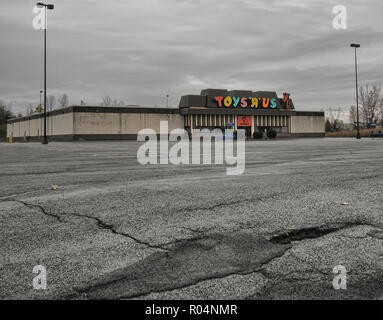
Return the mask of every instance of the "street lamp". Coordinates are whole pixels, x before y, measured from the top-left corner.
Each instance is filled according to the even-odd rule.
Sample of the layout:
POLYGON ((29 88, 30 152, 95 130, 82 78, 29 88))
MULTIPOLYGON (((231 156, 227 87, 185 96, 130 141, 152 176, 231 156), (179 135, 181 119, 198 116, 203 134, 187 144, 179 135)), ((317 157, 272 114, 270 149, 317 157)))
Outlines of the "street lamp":
POLYGON ((166 94, 166 102, 167 100, 166 104, 167 108, 169 107, 168 103, 169 99, 169 94, 166 94))
POLYGON ((358 96, 358 84, 357 65, 357 56, 356 49, 360 47, 360 44, 352 43, 350 46, 354 48, 355 48, 355 67, 356 85, 356 103, 357 121, 357 132, 356 139, 361 139, 360 131, 359 126, 359 115, 358 96))
POLYGON ((40 92, 40 103, 39 106, 41 110, 42 104, 42 95, 43 91, 41 89, 40 92))
POLYGON ((47 20, 47 10, 53 10, 55 5, 51 4, 37 3, 37 7, 44 7, 45 9, 44 19, 45 17, 44 25, 44 135, 43 137, 42 144, 48 144, 47 131, 47 123, 46 104, 47 100, 46 87, 46 40, 47 20))

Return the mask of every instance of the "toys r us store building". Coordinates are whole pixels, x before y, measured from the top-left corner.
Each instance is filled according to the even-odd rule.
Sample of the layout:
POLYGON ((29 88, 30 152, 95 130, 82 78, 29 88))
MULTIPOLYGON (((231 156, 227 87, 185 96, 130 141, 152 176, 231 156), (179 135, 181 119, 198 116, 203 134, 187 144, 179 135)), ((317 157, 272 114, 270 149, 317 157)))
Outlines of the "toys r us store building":
POLYGON ((184 117, 184 125, 192 134, 194 128, 222 128, 245 129, 247 137, 253 137, 254 132, 264 131, 268 129, 272 129, 276 131, 279 137, 283 136, 286 137, 320 137, 324 136, 324 112, 300 111, 296 111, 293 102, 290 98, 290 94, 284 93, 282 98, 278 98, 276 92, 260 91, 247 91, 235 90, 231 91, 219 89, 206 89, 201 91, 201 95, 187 95, 182 97, 179 106, 180 112, 184 117))
MULTIPOLYGON (((253 137, 254 133, 271 129, 277 131, 277 137, 325 137, 325 116, 323 111, 297 111, 289 94, 285 93, 279 98, 275 92, 269 91, 253 91, 214 89, 203 89, 199 95, 188 95, 182 96, 177 108, 116 107, 84 106, 73 106, 48 112, 47 127, 47 134, 50 140, 65 141, 81 140, 136 139, 138 131, 148 127, 160 133, 160 121, 168 121, 168 129, 184 128, 193 136, 193 129, 244 129, 247 137, 253 137)), ((43 133, 43 114, 39 113, 9 120, 7 126, 7 136, 16 141, 24 139, 39 140, 43 133)))

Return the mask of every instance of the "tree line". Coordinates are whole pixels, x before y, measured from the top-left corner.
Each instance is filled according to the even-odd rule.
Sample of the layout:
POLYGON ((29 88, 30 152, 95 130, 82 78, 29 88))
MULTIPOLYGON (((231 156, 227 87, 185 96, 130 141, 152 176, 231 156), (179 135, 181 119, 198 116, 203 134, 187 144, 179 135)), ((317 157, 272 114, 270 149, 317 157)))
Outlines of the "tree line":
MULTIPOLYGON (((68 95, 64 93, 63 95, 56 97, 52 95, 47 96, 47 111, 51 111, 57 108, 65 108, 69 106, 69 99, 68 95)), ((44 106, 43 101, 42 99, 41 103, 36 106, 32 103, 28 103, 26 110, 26 115, 30 115, 35 113, 39 113, 43 112, 44 106)))
MULTIPOLYGON (((31 103, 27 105, 25 113, 23 115, 20 111, 17 115, 12 112, 12 102, 7 103, 3 100, 0 100, 0 140, 4 140, 6 136, 7 126, 7 121, 12 118, 19 117, 26 115, 31 115, 37 113, 42 113, 44 110, 43 99, 38 105, 31 103)), ((47 111, 51 111, 55 109, 59 109, 69 107, 70 103, 68 94, 64 93, 64 94, 57 97, 51 95, 47 96, 47 111)), ((113 98, 109 95, 105 95, 100 102, 99 105, 105 107, 121 107, 125 106, 124 101, 113 98)), ((82 99, 79 105, 87 105, 82 99)))
MULTIPOLYGON (((381 88, 379 84, 375 84, 370 87, 369 85, 361 86, 358 93, 360 103, 359 104, 359 120, 363 125, 368 126, 374 123, 378 124, 383 125, 383 97, 381 94, 381 88)), ((357 112, 355 106, 351 106, 350 111, 350 122, 354 124, 357 120, 357 112)))
POLYGON ((6 103, 2 100, 0 100, 0 140, 4 140, 6 138, 7 130, 7 121, 10 119, 15 117, 15 116, 12 112, 12 103, 6 103))
MULTIPOLYGON (((359 118, 359 123, 362 128, 372 128, 378 126, 383 126, 383 97, 381 93, 381 88, 379 84, 374 84, 370 85, 366 84, 358 88, 359 118)), ((356 128, 357 116, 356 106, 351 106, 349 110, 349 125, 346 124, 331 112, 330 117, 326 121, 325 126, 326 132, 335 132, 349 129, 351 130, 356 128)))
MULTIPOLYGON (((47 111, 51 111, 58 108, 59 109, 68 107, 70 105, 69 98, 68 94, 64 94, 56 98, 54 95, 47 96, 47 111)), ((105 107, 122 107, 125 105, 124 101, 113 98, 109 95, 105 95, 100 102, 99 105, 105 107)), ((26 115, 30 115, 34 113, 39 113, 43 112, 43 102, 42 102, 36 106, 30 102, 28 105, 26 111, 26 115)), ((81 99, 80 105, 86 105, 85 101, 81 99)))

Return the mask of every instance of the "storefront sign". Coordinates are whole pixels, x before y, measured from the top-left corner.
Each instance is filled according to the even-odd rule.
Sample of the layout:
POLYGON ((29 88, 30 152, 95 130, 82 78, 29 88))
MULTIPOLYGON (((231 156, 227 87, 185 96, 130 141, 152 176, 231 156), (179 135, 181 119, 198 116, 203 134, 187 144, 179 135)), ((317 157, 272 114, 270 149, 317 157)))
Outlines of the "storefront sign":
POLYGON ((238 116, 237 119, 237 126, 240 127, 250 127, 252 123, 252 116, 238 116))
POLYGON ((275 109, 277 106, 277 102, 275 98, 254 98, 252 97, 248 98, 244 97, 226 96, 227 97, 221 96, 217 96, 213 98, 217 103, 219 108, 220 107, 243 108, 267 109, 268 108, 275 109))
POLYGON ((285 103, 286 107, 286 109, 290 109, 289 103, 289 99, 290 95, 289 93, 283 93, 284 96, 282 101, 285 103))

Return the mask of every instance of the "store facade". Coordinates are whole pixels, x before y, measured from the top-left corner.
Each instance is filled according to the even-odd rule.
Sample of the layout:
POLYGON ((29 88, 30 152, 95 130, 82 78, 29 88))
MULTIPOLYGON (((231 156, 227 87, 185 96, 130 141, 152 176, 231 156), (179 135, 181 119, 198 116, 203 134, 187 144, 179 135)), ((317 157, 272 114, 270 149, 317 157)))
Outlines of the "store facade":
POLYGON ((184 116, 184 127, 192 133, 194 129, 210 129, 219 128, 223 130, 229 128, 235 130, 244 129, 247 137, 253 137, 254 132, 262 132, 271 129, 276 131, 279 136, 313 136, 317 137, 324 136, 324 112, 296 111, 293 102, 290 98, 290 94, 284 92, 283 97, 278 98, 276 92, 256 91, 240 91, 238 90, 230 91, 222 89, 206 89, 201 91, 201 95, 187 95, 182 97, 179 106, 180 110, 180 114, 184 116))
MULTIPOLYGON (((167 121, 169 129, 184 128, 192 137, 194 129, 244 129, 247 137, 253 137, 254 132, 272 129, 277 132, 277 137, 324 137, 324 112, 308 111, 296 111, 289 94, 285 93, 280 99, 275 92, 227 90, 217 89, 205 89, 198 95, 186 95, 181 97, 178 108, 111 107, 89 106, 73 106, 48 112, 47 125, 47 134, 50 140, 64 141, 83 140, 107 140, 120 139, 137 140, 137 134, 140 130, 149 128, 159 132, 161 121, 167 121)), ((39 140, 43 134, 43 114, 34 114, 29 116, 12 119, 7 122, 7 137, 14 141, 31 140, 39 140)))

